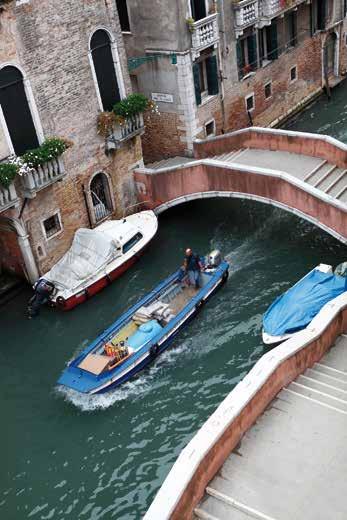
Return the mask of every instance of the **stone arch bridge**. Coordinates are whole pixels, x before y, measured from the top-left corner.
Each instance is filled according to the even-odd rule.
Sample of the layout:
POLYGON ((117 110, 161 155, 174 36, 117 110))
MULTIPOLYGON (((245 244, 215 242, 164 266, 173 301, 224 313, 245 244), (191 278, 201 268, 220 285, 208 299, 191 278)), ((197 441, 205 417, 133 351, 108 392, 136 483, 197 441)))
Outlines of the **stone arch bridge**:
POLYGON ((253 127, 194 143, 194 158, 173 158, 149 165, 145 168, 136 170, 135 177, 139 200, 158 214, 173 206, 193 199, 216 197, 232 197, 250 199, 277 206, 315 224, 342 242, 347 244, 347 146, 333 138, 322 135, 253 127))

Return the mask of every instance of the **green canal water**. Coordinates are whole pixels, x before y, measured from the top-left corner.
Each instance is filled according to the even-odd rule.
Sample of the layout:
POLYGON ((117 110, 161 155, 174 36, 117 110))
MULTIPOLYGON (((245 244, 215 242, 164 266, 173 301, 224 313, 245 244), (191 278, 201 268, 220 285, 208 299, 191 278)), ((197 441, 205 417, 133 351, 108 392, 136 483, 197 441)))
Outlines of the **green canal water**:
MULTIPOLYGON (((317 228, 288 214, 261 204, 229 199, 191 202, 161 215, 159 231, 148 251, 133 269, 93 299, 71 312, 63 314, 46 308, 36 320, 25 320, 26 303, 31 293, 26 290, 0 310, 0 395, 1 425, 0 520, 43 519, 140 519, 181 450, 224 397, 249 370, 264 352, 260 336, 262 315, 272 300, 319 262, 336 264, 346 259, 346 248, 317 228), (137 378, 118 389, 102 396, 85 397, 59 391, 55 383, 65 363, 134 302, 180 265, 184 249, 187 245, 202 253, 218 246, 232 264, 228 282, 207 304, 197 318, 179 334, 171 348, 137 378)), ((331 113, 311 107, 302 117, 316 120, 315 129, 328 125, 322 120, 331 113)), ((347 102, 347 95, 338 108, 330 101, 330 110, 341 118, 347 102)))

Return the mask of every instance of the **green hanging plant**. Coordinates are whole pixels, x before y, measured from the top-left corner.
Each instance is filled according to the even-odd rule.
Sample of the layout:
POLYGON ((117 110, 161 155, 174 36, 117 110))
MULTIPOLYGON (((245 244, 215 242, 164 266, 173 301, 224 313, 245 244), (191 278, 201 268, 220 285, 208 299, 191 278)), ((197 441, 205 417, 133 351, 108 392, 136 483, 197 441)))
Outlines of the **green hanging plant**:
POLYGON ((53 159, 59 157, 68 148, 73 145, 71 142, 61 138, 55 137, 47 139, 37 148, 24 153, 21 157, 24 163, 26 163, 29 167, 36 168, 53 159))
POLYGON ((125 119, 133 117, 138 114, 144 112, 148 108, 150 103, 148 99, 145 95, 138 93, 133 93, 128 96, 124 99, 114 105, 113 110, 114 114, 121 117, 125 119))
POLYGON ((18 172, 19 167, 15 164, 7 163, 0 163, 0 183, 3 187, 8 188, 13 181, 18 172))

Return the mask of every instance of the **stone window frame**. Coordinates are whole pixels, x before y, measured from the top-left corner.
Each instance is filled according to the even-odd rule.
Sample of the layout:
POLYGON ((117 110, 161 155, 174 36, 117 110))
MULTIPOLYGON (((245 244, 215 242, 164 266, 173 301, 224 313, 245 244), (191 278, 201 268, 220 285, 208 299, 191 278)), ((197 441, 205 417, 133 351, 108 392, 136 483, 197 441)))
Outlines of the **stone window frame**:
POLYGON ((98 30, 102 30, 106 32, 110 39, 111 52, 112 54, 114 67, 118 85, 120 98, 123 99, 126 97, 126 92, 125 85, 121 63, 119 55, 117 42, 110 30, 103 26, 96 26, 91 32, 89 37, 88 46, 88 56, 94 84, 100 110, 104 112, 104 109, 101 97, 98 83, 93 60, 91 48, 91 40, 93 36, 98 30))
MULTIPOLYGON (((192 11, 191 4, 191 0, 187 0, 187 18, 192 18, 192 11)), ((209 8, 210 10, 209 0, 205 0, 206 17, 210 16, 209 15, 209 8)))
MULTIPOLYGON (((0 71, 4 68, 8 66, 13 67, 19 70, 23 77, 23 84, 29 107, 36 133, 39 144, 42 144, 45 138, 39 114, 33 93, 30 82, 22 67, 15 62, 4 62, 0 64, 0 71)), ((4 136, 11 155, 15 155, 15 153, 11 138, 3 112, 1 105, 0 107, 0 125, 3 130, 4 136)))
POLYGON ((255 110, 255 96, 254 91, 246 96, 245 97, 245 104, 246 110, 247 112, 251 112, 255 110), (249 109, 247 105, 247 100, 252 98, 253 99, 252 108, 249 109))
MULTIPOLYGON (((132 35, 132 28, 133 26, 132 22, 131 11, 129 8, 128 2, 127 4, 126 2, 128 20, 129 22, 129 26, 130 30, 128 31, 126 31, 122 30, 121 23, 120 23, 119 23, 122 35, 132 35)), ((117 1, 116 3, 116 7, 118 15, 119 21, 120 22, 120 17, 119 14, 117 6, 117 1)))
POLYGON ((110 174, 109 174, 103 170, 96 170, 91 176, 88 182, 88 187, 86 193, 87 203, 90 220, 92 227, 97 226, 107 219, 114 213, 115 209, 115 205, 113 189, 112 180, 110 174), (108 194, 106 192, 105 194, 107 198, 109 196, 110 209, 110 213, 106 215, 103 219, 97 220, 96 217, 91 192, 91 184, 94 178, 99 174, 103 174, 107 180, 108 194))
POLYGON ((290 69, 290 84, 294 83, 295 82, 298 80, 298 68, 296 63, 295 65, 291 66, 290 69), (295 68, 295 78, 292 78, 292 72, 295 68))
POLYGON ((48 216, 46 215, 45 217, 40 220, 42 231, 46 242, 47 242, 52 239, 55 238, 64 232, 64 230, 61 217, 61 213, 60 209, 58 209, 54 211, 48 216), (57 214, 60 227, 60 229, 55 233, 49 236, 47 236, 46 231, 44 224, 44 222, 57 214))
POLYGON ((269 100, 271 99, 273 95, 272 86, 272 80, 268 81, 264 84, 264 94, 265 100, 269 100), (268 96, 266 96, 266 87, 269 86, 270 84, 270 95, 268 96))

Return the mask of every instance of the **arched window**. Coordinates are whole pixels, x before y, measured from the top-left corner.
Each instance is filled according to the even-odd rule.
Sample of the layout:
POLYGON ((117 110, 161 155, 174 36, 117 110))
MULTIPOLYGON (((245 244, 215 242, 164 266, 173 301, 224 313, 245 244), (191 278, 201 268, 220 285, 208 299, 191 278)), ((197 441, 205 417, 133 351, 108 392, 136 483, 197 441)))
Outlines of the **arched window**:
POLYGON ((102 172, 95 175, 92 180, 90 184, 90 191, 94 214, 94 219, 96 223, 101 220, 107 216, 112 213, 112 202, 108 179, 106 175, 102 172))
POLYGON ((104 110, 110 111, 115 103, 120 100, 120 93, 112 54, 111 41, 109 35, 106 31, 99 29, 92 36, 90 44, 90 49, 96 78, 102 105, 104 110))
POLYGON ((39 142, 26 94, 22 74, 15 66, 5 66, 0 71, 0 104, 9 136, 11 140, 12 146, 16 155, 20 155, 29 149, 35 148, 39 146, 39 142))

